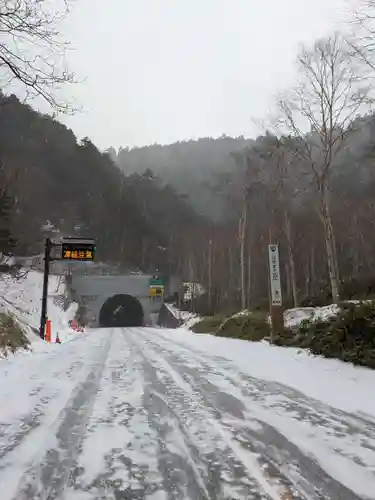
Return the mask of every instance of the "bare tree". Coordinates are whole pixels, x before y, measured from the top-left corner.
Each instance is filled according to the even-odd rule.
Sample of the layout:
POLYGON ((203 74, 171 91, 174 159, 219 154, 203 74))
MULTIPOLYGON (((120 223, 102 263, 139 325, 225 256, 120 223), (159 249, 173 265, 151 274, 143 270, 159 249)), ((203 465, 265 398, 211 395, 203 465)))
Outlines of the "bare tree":
POLYGON ((328 269, 333 300, 337 303, 339 299, 339 275, 336 246, 330 209, 329 185, 332 169, 339 154, 347 144, 348 136, 354 132, 353 120, 358 114, 368 111, 371 103, 369 86, 364 85, 358 65, 348 45, 341 35, 337 33, 334 35, 316 42, 311 50, 302 46, 297 60, 299 79, 299 83, 286 96, 279 99, 278 108, 280 114, 278 123, 279 129, 293 135, 292 139, 285 142, 312 174, 319 197, 318 212, 324 227, 328 269), (311 131, 306 134, 307 127, 311 131))
POLYGON ((282 146, 280 141, 276 140, 276 148, 274 148, 274 153, 276 161, 276 191, 281 207, 282 212, 285 237, 287 246, 288 264, 288 272, 293 299, 294 307, 298 307, 298 295, 294 247, 292 232, 290 212, 287 200, 286 191, 286 186, 288 155, 286 151, 282 146))
POLYGON ((356 6, 351 14, 350 24, 354 30, 348 38, 348 43, 352 50, 354 55, 358 57, 360 61, 364 62, 367 67, 371 70, 375 70, 375 0, 359 0, 356 4, 356 6))
POLYGON ((286 243, 288 260, 285 264, 288 293, 290 289, 295 308, 298 304, 298 296, 294 246, 290 213, 290 200, 292 196, 287 181, 291 164, 295 159, 288 149, 279 138, 271 134, 267 131, 266 135, 262 138, 263 148, 260 149, 258 162, 263 161, 262 171, 267 174, 268 179, 265 183, 271 187, 279 206, 275 211, 281 213, 282 217, 282 225, 286 243))
POLYGON ((238 221, 238 230, 237 237, 239 245, 240 273, 241 307, 243 311, 249 304, 250 282, 251 276, 251 258, 249 240, 248 236, 252 222, 249 210, 249 205, 250 197, 255 187, 258 183, 257 176, 259 172, 259 165, 257 165, 256 156, 248 151, 238 153, 231 155, 237 165, 239 174, 234 183, 235 191, 235 203, 238 221), (248 247, 247 262, 246 267, 246 247, 248 247), (246 287, 246 274, 248 282, 246 287))
POLYGON ((213 257, 212 244, 212 240, 210 237, 208 244, 209 248, 208 249, 208 288, 207 292, 208 296, 208 307, 210 311, 212 307, 212 286, 213 266, 213 257))
POLYGON ((26 100, 41 96, 56 112, 67 112, 73 109, 65 100, 60 100, 56 95, 64 84, 73 82, 73 74, 66 69, 64 60, 69 43, 62 40, 59 29, 69 10, 68 0, 57 0, 52 3, 47 0, 0 0, 0 85, 2 89, 10 85, 21 86, 26 100))
POLYGON ((238 240, 240 248, 240 278, 241 300, 241 309, 245 310, 247 302, 246 297, 246 264, 245 260, 246 242, 246 234, 248 211, 248 190, 245 190, 242 203, 242 207, 241 212, 238 223, 238 240))

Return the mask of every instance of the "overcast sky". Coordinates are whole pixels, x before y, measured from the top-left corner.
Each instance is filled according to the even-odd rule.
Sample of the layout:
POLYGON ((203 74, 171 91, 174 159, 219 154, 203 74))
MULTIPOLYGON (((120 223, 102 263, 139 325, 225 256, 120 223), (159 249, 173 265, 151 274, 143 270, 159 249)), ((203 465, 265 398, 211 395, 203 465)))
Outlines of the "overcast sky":
POLYGON ((337 28, 337 22, 342 18, 346 0, 86 0, 77 0, 67 23, 66 35, 73 43, 75 48, 69 56, 70 65, 80 79, 87 77, 86 81, 69 90, 83 109, 80 114, 62 119, 81 138, 88 135, 101 150, 111 146, 137 146, 158 142, 163 144, 185 139, 206 136, 233 135, 254 136, 257 131, 252 118, 264 118, 269 110, 275 93, 293 82, 293 62, 299 42, 312 40, 337 28))

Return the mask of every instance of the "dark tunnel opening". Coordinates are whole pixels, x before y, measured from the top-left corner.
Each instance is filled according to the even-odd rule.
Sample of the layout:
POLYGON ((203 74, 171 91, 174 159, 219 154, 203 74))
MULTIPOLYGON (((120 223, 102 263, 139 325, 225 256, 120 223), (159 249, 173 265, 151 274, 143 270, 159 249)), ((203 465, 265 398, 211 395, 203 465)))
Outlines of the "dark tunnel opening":
POLYGON ((119 294, 113 296, 106 300, 101 309, 99 315, 99 323, 100 327, 130 327, 143 326, 144 320, 144 312, 141 303, 133 296, 125 294, 119 294))

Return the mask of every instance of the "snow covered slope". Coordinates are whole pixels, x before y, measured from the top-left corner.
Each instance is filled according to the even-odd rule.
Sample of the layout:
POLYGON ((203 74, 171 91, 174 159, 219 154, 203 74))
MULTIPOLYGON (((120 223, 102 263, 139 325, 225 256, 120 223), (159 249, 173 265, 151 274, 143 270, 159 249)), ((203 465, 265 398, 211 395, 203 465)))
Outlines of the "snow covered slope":
MULTIPOLYGON (((22 278, 17 280, 8 275, 4 275, 0 276, 0 306, 4 310, 8 311, 16 317, 20 324, 24 326, 33 347, 34 348, 41 343, 38 334, 39 329, 43 278, 43 274, 35 271, 30 271, 22 278)), ((68 322, 74 315, 77 305, 73 304, 69 310, 64 313, 58 305, 54 302, 54 297, 61 295, 64 289, 64 285, 57 276, 50 276, 49 282, 48 301, 48 316, 52 323, 52 339, 54 340, 58 331, 61 340, 66 340, 72 338, 73 334, 68 325, 68 322)))

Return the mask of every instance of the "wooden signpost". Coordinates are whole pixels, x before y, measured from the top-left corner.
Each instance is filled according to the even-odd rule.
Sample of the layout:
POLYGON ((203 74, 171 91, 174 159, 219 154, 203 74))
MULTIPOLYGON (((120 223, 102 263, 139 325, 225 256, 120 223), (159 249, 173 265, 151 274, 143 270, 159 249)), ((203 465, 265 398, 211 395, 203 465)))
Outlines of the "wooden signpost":
POLYGON ((281 279, 280 275, 279 256, 279 250, 278 245, 269 245, 269 260, 270 282, 270 303, 272 330, 271 342, 273 343, 274 341, 275 334, 280 333, 284 330, 284 323, 282 301, 281 279))

